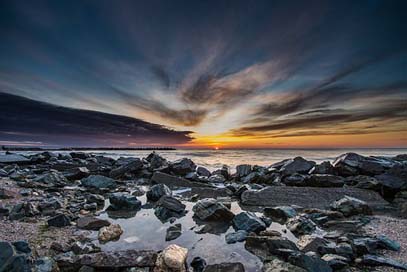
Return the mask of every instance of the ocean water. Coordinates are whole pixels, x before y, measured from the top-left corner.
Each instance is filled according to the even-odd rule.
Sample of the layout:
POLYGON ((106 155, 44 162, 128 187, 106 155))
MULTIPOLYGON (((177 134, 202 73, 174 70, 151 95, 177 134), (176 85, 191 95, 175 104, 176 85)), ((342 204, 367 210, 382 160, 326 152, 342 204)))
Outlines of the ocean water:
MULTIPOLYGON (((262 149, 221 150, 181 150, 155 151, 169 161, 174 161, 183 158, 191 158, 197 165, 204 166, 211 170, 217 169, 221 167, 225 164, 229 166, 233 170, 238 164, 249 164, 254 165, 267 166, 285 159, 301 156, 309 160, 315 161, 318 163, 324 161, 332 161, 341 154, 349 152, 353 152, 367 156, 382 156, 389 157, 401 154, 407 154, 407 149, 262 149)), ((137 151, 131 150, 127 151, 121 150, 119 151, 92 151, 91 153, 99 154, 117 159, 120 157, 137 157, 142 158, 147 156, 153 151, 137 151)))

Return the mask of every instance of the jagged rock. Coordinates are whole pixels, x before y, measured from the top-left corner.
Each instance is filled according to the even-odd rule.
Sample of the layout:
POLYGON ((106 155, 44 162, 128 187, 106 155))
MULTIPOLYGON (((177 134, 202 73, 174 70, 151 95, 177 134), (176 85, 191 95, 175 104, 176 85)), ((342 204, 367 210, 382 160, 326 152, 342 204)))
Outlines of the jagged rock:
POLYGON ((290 175, 295 173, 299 173, 306 174, 314 167, 315 163, 316 162, 311 161, 308 161, 301 157, 297 157, 295 158, 287 161, 283 164, 279 170, 284 176, 290 175))
POLYGON ((287 262, 282 261, 278 259, 274 259, 274 260, 264 263, 262 270, 262 272, 306 272, 306 270, 300 267, 296 266, 293 265, 287 262))
POLYGON ((248 232, 248 233, 253 232, 257 233, 261 231, 266 229, 266 224, 258 217, 253 213, 251 212, 241 212, 234 217, 232 221, 234 226, 236 230, 244 230, 248 232))
POLYGON ((101 251, 101 249, 93 243, 89 242, 84 243, 77 241, 71 246, 71 250, 76 254, 78 255, 81 254, 87 254, 99 252, 101 251))
POLYGON ((339 176, 337 176, 329 174, 312 174, 307 177, 305 182, 306 186, 317 187, 342 187, 345 183, 345 179, 339 176))
POLYGON ((96 204, 101 206, 105 204, 105 200, 103 196, 102 195, 94 194, 89 194, 85 196, 87 204, 88 203, 96 203, 96 204))
POLYGON ((156 266, 154 269, 155 272, 170 272, 174 271, 181 272, 186 272, 186 260, 188 252, 188 249, 179 246, 174 244, 167 246, 159 255, 156 262, 156 266))
POLYGON ((328 263, 328 264, 334 271, 339 270, 344 268, 347 267, 350 260, 345 257, 339 255, 333 254, 326 254, 322 256, 321 259, 328 263))
POLYGON ((219 264, 215 264, 207 265, 204 270, 204 272, 243 272, 245 271, 244 267, 242 263, 221 263, 219 264))
POLYGON ((69 217, 67 215, 63 214, 59 214, 55 216, 49 219, 48 218, 47 224, 48 222, 48 226, 57 227, 62 227, 69 226, 71 225, 71 221, 69 217))
POLYGON ((371 209, 367 204, 367 203, 361 200, 349 196, 345 196, 345 197, 340 199, 336 201, 331 204, 331 209, 337 211, 338 211, 344 214, 344 216, 349 216, 353 215, 362 214, 370 215, 372 214, 372 210, 371 209))
POLYGON ((86 160, 84 159, 90 158, 90 154, 83 152, 71 152, 69 155, 73 158, 81 159, 86 160))
POLYGON ((16 154, 0 154, 0 163, 5 164, 28 164, 32 161, 31 160, 22 155, 16 154))
POLYGON ((234 215, 228 208, 221 203, 218 202, 214 199, 205 199, 198 201, 193 207, 194 216, 195 216, 202 220, 229 221, 233 219, 234 215))
POLYGON ((30 250, 27 252, 22 252, 18 250, 15 246, 8 242, 0 242, 0 271, 15 271, 28 272, 32 271, 29 260, 29 253, 32 251, 30 250))
POLYGON ((32 217, 40 214, 40 212, 38 209, 37 205, 31 202, 25 202, 21 203, 18 203, 13 207, 9 213, 9 219, 12 220, 18 220, 25 217, 32 217))
POLYGON ((331 163, 329 161, 325 161, 320 164, 316 164, 309 172, 309 174, 335 174, 335 170, 331 163))
POLYGON ((141 205, 141 201, 138 200, 137 197, 126 193, 124 193, 118 192, 120 193, 114 193, 109 195, 110 206, 107 208, 110 210, 136 210, 140 209, 141 205))
POLYGON ((354 176, 359 174, 366 175, 377 175, 383 173, 386 169, 391 167, 395 165, 395 162, 382 158, 370 157, 366 157, 359 155, 355 153, 347 153, 342 155, 335 159, 333 163, 335 170, 339 175, 344 176, 354 176))
POLYGON ((170 165, 170 169, 174 174, 183 176, 190 172, 194 172, 196 168, 196 166, 193 161, 187 158, 183 158, 183 159, 176 161, 171 164, 170 165))
POLYGON ((290 186, 307 186, 306 183, 306 181, 308 177, 309 176, 297 173, 295 173, 284 177, 282 181, 285 185, 290 186))
POLYGON ((181 236, 182 232, 182 225, 180 224, 176 224, 169 227, 166 232, 166 236, 165 240, 168 241, 174 240, 180 236, 181 236))
POLYGON ((90 172, 88 168, 84 167, 76 167, 67 170, 63 172, 64 177, 71 181, 75 180, 79 180, 88 177, 90 174, 90 172))
POLYGON ((90 176, 81 180, 81 182, 84 187, 96 189, 105 189, 103 188, 113 189, 117 186, 116 181, 111 178, 99 175, 90 175, 90 176))
POLYGON ((156 153, 154 152, 152 152, 152 153, 148 155, 146 159, 150 164, 150 168, 152 169, 156 169, 164 167, 167 163, 166 159, 165 159, 156 153))
POLYGON ((393 259, 384 257, 385 256, 380 256, 368 254, 367 255, 363 255, 360 260, 357 260, 357 262, 363 264, 363 265, 376 266, 388 266, 403 270, 407 270, 407 264, 399 262, 393 259))
POLYGON ((54 272, 59 271, 59 269, 56 262, 51 258, 49 257, 40 257, 42 258, 38 258, 35 262, 35 264, 33 268, 33 271, 38 272, 54 272))
POLYGON ((179 177, 174 176, 160 172, 156 172, 155 171, 151 179, 152 182, 158 184, 164 184, 170 187, 170 188, 177 187, 190 187, 188 188, 197 187, 214 187, 211 185, 199 182, 195 182, 179 177))
POLYGON ((376 178, 364 175, 359 175, 357 176, 353 176, 349 177, 346 179, 346 183, 354 186, 358 188, 365 189, 374 190, 378 190, 380 189, 380 185, 378 180, 376 178))
POLYGON ((293 217, 297 215, 297 213, 294 208, 293 208, 289 206, 277 206, 275 207, 268 207, 264 208, 264 215, 280 223, 285 223, 288 219, 293 217))
POLYGON ((385 174, 376 175, 375 178, 378 182, 380 186, 380 190, 382 195, 386 198, 392 198, 399 192, 403 190, 407 190, 407 178, 403 177, 399 177, 388 173, 383 173, 385 174))
POLYGON ((316 224, 310 219, 308 217, 299 215, 293 218, 289 219, 286 225, 289 230, 296 235, 300 235, 309 234, 313 233, 316 229, 316 224))
POLYGON ((211 173, 207 168, 200 166, 198 168, 197 166, 196 172, 199 176, 203 176, 208 177, 212 174, 211 173))
POLYGON ((111 225, 103 227, 99 230, 98 237, 99 241, 103 243, 105 243, 109 241, 119 239, 123 231, 120 225, 118 224, 111 224, 111 225))
POLYGON ((332 270, 332 269, 327 262, 316 256, 311 256, 299 252, 295 252, 288 257, 288 261, 292 264, 296 266, 300 267, 308 271, 329 272, 333 271, 332 270))
POLYGON ((178 218, 184 215, 185 213, 185 209, 186 207, 182 202, 175 198, 170 196, 165 196, 161 197, 157 204, 157 206, 155 209, 155 214, 160 220, 165 222, 166 221, 173 217, 178 218))
POLYGON ((200 257, 194 257, 190 264, 190 265, 193 269, 193 272, 203 272, 207 264, 205 260, 200 257))
POLYGON ((148 200, 153 201, 158 201, 163 195, 172 196, 172 192, 168 186, 164 184, 155 184, 157 185, 153 185, 147 193, 146 196, 148 200))
POLYGON ((44 216, 45 215, 54 215, 56 211, 57 210, 63 207, 63 205, 59 200, 55 198, 50 198, 52 199, 48 199, 38 204, 38 208, 44 216))
POLYGON ((277 256, 281 256, 285 253, 281 252, 285 250, 297 251, 298 249, 295 243, 284 237, 266 236, 255 236, 249 235, 246 239, 245 246, 246 250, 247 250, 260 258, 264 261, 269 260, 273 260, 277 256))
POLYGON ((213 183, 224 183, 226 180, 223 175, 220 175, 216 174, 214 175, 213 175, 208 178, 208 182, 213 183))
POLYGON ((394 241, 383 235, 379 235, 375 237, 358 237, 354 239, 353 239, 352 243, 358 255, 360 255, 370 253, 376 253, 377 248, 378 249, 384 249, 396 251, 400 250, 400 244, 395 241, 394 241))
POLYGON ((137 158, 135 158, 135 159, 125 164, 111 170, 109 174, 110 177, 113 178, 118 178, 122 177, 126 174, 131 173, 135 173, 139 171, 143 168, 143 164, 141 160, 137 158))
POLYGON ((252 166, 247 164, 244 164, 236 166, 236 175, 238 178, 242 178, 242 177, 246 176, 251 173, 252 169, 252 166))
POLYGON ((231 243, 241 242, 245 240, 248 234, 248 232, 244 230, 238 230, 238 231, 226 234, 225 236, 225 240, 227 244, 233 244, 231 243))
POLYGON ((62 173, 56 171, 52 171, 52 172, 47 173, 39 176, 33 179, 33 183, 34 182, 45 184, 50 186, 61 187, 65 186, 68 182, 68 181, 62 173))
POLYGON ((229 179, 230 174, 229 167, 227 165, 223 165, 221 169, 218 169, 212 172, 212 175, 219 175, 223 176, 226 180, 229 179))
POLYGON ((90 216, 85 216, 87 217, 81 217, 76 221, 77 225, 78 228, 88 230, 98 230, 103 227, 108 226, 111 224, 109 221, 102 219, 90 216))

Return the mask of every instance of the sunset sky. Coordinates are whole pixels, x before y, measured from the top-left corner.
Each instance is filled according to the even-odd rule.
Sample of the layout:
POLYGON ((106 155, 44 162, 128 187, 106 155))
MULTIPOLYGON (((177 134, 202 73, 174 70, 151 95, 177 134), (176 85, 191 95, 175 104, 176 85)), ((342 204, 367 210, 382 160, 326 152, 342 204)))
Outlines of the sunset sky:
POLYGON ((379 147, 407 147, 407 1, 382 0, 362 1, 164 1, 33 1, 1 0, 0 5, 0 78, 0 145, 69 146, 137 146, 160 145, 193 148, 212 148, 379 147))

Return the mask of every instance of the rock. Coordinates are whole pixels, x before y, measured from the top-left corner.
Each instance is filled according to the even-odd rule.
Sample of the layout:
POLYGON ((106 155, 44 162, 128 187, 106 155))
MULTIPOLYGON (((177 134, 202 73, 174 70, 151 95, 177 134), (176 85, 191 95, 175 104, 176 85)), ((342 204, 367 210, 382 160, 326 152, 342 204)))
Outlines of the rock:
POLYGON ((288 219, 293 217, 297 215, 297 213, 294 208, 293 208, 289 206, 277 206, 275 207, 268 207, 264 208, 264 215, 280 223, 285 223, 288 219))
POLYGON ((109 174, 110 177, 115 179, 123 177, 124 175, 130 173, 130 174, 135 173, 139 171, 143 168, 143 164, 141 160, 137 158, 133 158, 133 160, 125 164, 111 170, 109 174))
POLYGON ((342 269, 348 266, 348 263, 351 261, 345 257, 339 255, 333 254, 324 254, 321 259, 328 263, 328 264, 334 271, 342 269))
POLYGON ((141 208, 141 201, 138 200, 136 196, 131 195, 127 193, 117 192, 119 193, 113 193, 109 195, 110 206, 107 208, 110 210, 137 210, 141 208))
MULTIPOLYGON (((29 259, 28 258, 28 254, 25 254, 25 252, 18 251, 11 243, 7 242, 0 242, 0 271, 15 271, 28 272, 32 271, 30 265, 29 259)), ((30 248, 23 250, 29 253, 31 252, 30 248)))
POLYGON ((375 237, 379 242, 379 247, 383 249, 386 249, 395 251, 399 251, 401 247, 399 243, 398 242, 391 239, 384 235, 378 235, 375 237))
POLYGON ((157 185, 153 185, 147 193, 146 196, 148 200, 153 201, 158 201, 163 195, 172 196, 172 192, 168 186, 164 184, 155 184, 157 185))
POLYGON ((197 182, 190 181, 186 179, 179 177, 174 176, 160 172, 156 172, 155 171, 151 179, 152 182, 158 184, 164 184, 170 187, 170 188, 177 187, 185 187, 189 188, 196 187, 212 187, 214 186, 208 184, 197 182))
POLYGON ((155 272, 172 272, 170 271, 186 272, 186 260, 188 252, 188 249, 179 246, 174 244, 172 244, 163 250, 159 255, 156 262, 156 266, 154 269, 155 272))
POLYGON ((345 183, 345 179, 339 176, 332 175, 328 174, 313 174, 307 177, 306 182, 305 182, 307 186, 316 187, 342 187, 345 183))
POLYGON ((325 161, 320 164, 316 164, 309 172, 309 174, 334 174, 335 172, 335 170, 331 163, 329 161, 325 161))
POLYGON ((400 250, 400 244, 395 241, 394 241, 383 235, 379 235, 375 237, 357 237, 353 239, 352 243, 358 255, 360 255, 370 253, 376 253, 377 248, 378 249, 385 249, 389 250, 398 251, 400 250))
POLYGON ((383 158, 370 157, 366 157, 359 155, 355 153, 347 153, 342 155, 335 159, 333 163, 335 170, 339 175, 344 176, 354 176, 359 174, 368 175, 377 175, 382 173, 388 168, 394 166, 395 162, 392 162, 383 158))
POLYGON ((22 241, 17 241, 12 243, 12 244, 17 252, 19 253, 30 254, 31 252, 31 250, 29 246, 28 242, 24 241, 20 240, 22 241))
POLYGON ((265 230, 260 232, 259 235, 260 236, 264 236, 277 237, 281 237, 282 235, 279 231, 275 230, 266 230, 268 229, 265 230))
POLYGON ((247 164, 244 164, 236 166, 236 175, 238 178, 242 178, 242 177, 246 176, 251 173, 252 169, 252 166, 247 164))
POLYGON ((69 180, 71 181, 78 180, 88 177, 90 174, 90 172, 88 168, 84 167, 76 167, 67 170, 63 172, 64 177, 69 180))
POLYGON ((285 185, 290 186, 307 186, 306 181, 308 177, 309 176, 297 173, 295 173, 288 176, 285 176, 282 181, 285 185))
POLYGON ((332 269, 327 262, 315 256, 309 256, 309 255, 298 252, 292 254, 288 257, 288 261, 292 264, 296 266, 300 267, 308 271, 329 272, 333 271, 332 270, 332 269))
POLYGON ((157 206, 155 209, 155 214, 160 220, 164 222, 174 217, 174 218, 178 218, 184 215, 185 213, 185 209, 186 207, 182 202, 175 198, 170 196, 165 196, 161 197, 157 204, 157 206))
POLYGON ((73 158, 81 159, 86 160, 88 158, 90 158, 90 154, 83 152, 71 152, 69 155, 73 158))
POLYGON ((211 172, 207 169, 204 167, 201 166, 197 167, 196 171, 199 176, 203 176, 208 177, 211 175, 211 172))
POLYGON ((272 261, 264 263, 262 270, 262 272, 305 272, 307 271, 302 268, 297 266, 295 266, 287 262, 284 262, 278 259, 277 259, 272 260, 272 261))
POLYGON ((226 179, 223 175, 214 174, 216 175, 213 175, 208 178, 208 182, 213 183, 223 183, 227 180, 226 179))
POLYGON ((371 209, 367 204, 367 203, 354 197, 346 196, 345 197, 340 199, 336 201, 331 204, 331 209, 335 211, 338 211, 344 214, 344 216, 349 216, 353 215, 362 214, 370 215, 372 214, 372 210, 371 209))
POLYGON ((110 189, 114 189, 117 185, 115 181, 116 180, 111 179, 111 178, 99 175, 90 175, 90 176, 81 180, 82 185, 85 187, 93 189, 103 189, 107 188, 110 189))
POLYGON ((218 169, 212 172, 212 175, 220 175, 224 177, 226 181, 228 178, 229 180, 230 174, 229 167, 227 165, 223 165, 221 169, 218 169))
POLYGON ((256 236, 249 235, 246 239, 245 245, 245 249, 257 256, 264 261, 271 260, 275 259, 276 256, 282 256, 285 254, 281 251, 288 250, 297 252, 298 248, 295 243, 284 237, 256 236))
POLYGON ((167 162, 164 158, 157 154, 158 153, 152 152, 154 153, 149 154, 146 159, 150 164, 150 168, 152 169, 156 169, 164 167, 167 163, 167 162))
POLYGON ((47 173, 39 176, 33 179, 34 182, 45 184, 50 186, 61 187, 65 186, 68 182, 68 181, 62 173, 56 171, 52 171, 52 172, 47 173))
POLYGON ((380 256, 368 254, 367 255, 363 255, 359 261, 358 259, 358 262, 364 265, 375 266, 387 266, 392 267, 403 270, 407 270, 407 264, 399 262, 393 259, 384 257, 385 256, 380 256))
POLYGON ((14 198, 14 194, 10 191, 3 188, 0 188, 0 199, 9 199, 14 198))
POLYGON ((375 178, 378 182, 380 187, 381 194, 386 198, 392 198, 399 192, 403 190, 407 190, 407 178, 401 177, 396 176, 388 173, 383 173, 385 174, 376 175, 375 178))
POLYGON ((306 187, 273 186, 272 186, 256 191, 254 190, 249 190, 242 193, 241 199, 243 205, 266 206, 280 206, 295 205, 307 208, 324 208, 329 206, 333 202, 340 198, 347 196, 356 197, 361 200, 366 202, 370 207, 382 207, 388 205, 378 193, 368 190, 353 188, 328 188, 306 187))
POLYGON ((351 176, 346 178, 346 183, 350 185, 354 186, 358 188, 372 190, 378 190, 380 189, 380 185, 378 180, 376 178, 364 175, 359 175, 355 176, 351 176))
POLYGON ((253 232, 258 233, 261 231, 266 229, 266 224, 258 217, 253 213, 251 212, 241 212, 234 217, 232 221, 234 226, 236 230, 244 230, 248 232, 248 233, 253 232))
POLYGON ((221 203, 218 202, 214 199, 204 199, 199 201, 194 205, 192 209, 194 213, 194 217, 195 216, 202 220, 206 220, 211 221, 211 220, 218 221, 229 221, 233 219, 234 215, 228 208, 221 203))
POLYGON ((101 243, 105 243, 109 241, 119 239, 123 231, 120 225, 118 224, 111 224, 111 225, 103 227, 99 230, 98 237, 98 238, 101 243))
POLYGON ((225 236, 225 240, 227 244, 232 244, 237 242, 241 242, 245 240, 248 234, 248 232, 244 230, 238 230, 238 231, 231 233, 226 234, 225 236))
POLYGON ((103 196, 102 195, 94 194, 89 194, 85 196, 87 204, 88 203, 95 203, 100 206, 103 206, 105 204, 105 200, 103 196))
POLYGON ((33 269, 34 272, 54 272, 59 271, 59 268, 58 268, 56 263, 52 258, 48 257, 41 257, 36 260, 35 265, 33 269))
POLYGON ((78 255, 83 254, 87 254, 99 252, 102 250, 94 244, 90 242, 83 243, 78 241, 71 246, 71 250, 76 254, 78 255))
POLYGON ((194 257, 190 264, 190 265, 193 269, 193 272, 203 272, 207 264, 205 260, 200 257, 194 257))
POLYGON ((108 226, 111 224, 109 221, 102 219, 90 216, 85 216, 87 217, 81 217, 76 221, 77 225, 78 228, 88 230, 98 230, 103 227, 108 226))
POLYGON ((183 158, 183 159, 176 161, 171 164, 170 165, 170 169, 174 174, 183 176, 189 173, 190 172, 194 172, 196 168, 196 166, 193 161, 187 158, 183 158))
POLYGON ((286 161, 279 170, 284 176, 290 175, 295 173, 306 174, 314 167, 315 163, 316 162, 310 161, 308 161, 301 157, 297 157, 293 159, 286 161))
POLYGON ((208 265, 205 267, 204 272, 243 272, 245 271, 244 267, 242 263, 219 263, 221 264, 216 264, 208 265))
POLYGON ((16 154, 3 154, 5 155, 0 154, 0 163, 5 164, 17 164, 21 165, 28 164, 32 161, 31 160, 22 155, 16 154))
POLYGON ((40 213, 37 207, 34 203, 30 202, 25 202, 21 203, 17 203, 12 209, 9 214, 9 219, 12 220, 18 220, 25 217, 32 217, 40 214, 40 213))
POLYGON ((286 225, 289 230, 296 235, 312 234, 316 229, 316 225, 312 220, 305 216, 300 215, 293 218, 289 219, 286 225))
POLYGON ((49 219, 48 218, 47 224, 48 222, 48 226, 57 227, 62 227, 69 226, 71 225, 71 221, 69 217, 67 215, 63 214, 59 214, 55 216, 49 219))
POLYGON ((63 205, 59 200, 55 198, 51 198, 46 200, 45 201, 38 204, 38 208, 44 216, 45 215, 54 215, 56 211, 57 210, 63 207, 63 205))
POLYGON ((166 236, 165 240, 168 241, 174 240, 175 239, 179 237, 182 233, 182 225, 180 224, 176 224, 169 227, 166 232, 166 236))

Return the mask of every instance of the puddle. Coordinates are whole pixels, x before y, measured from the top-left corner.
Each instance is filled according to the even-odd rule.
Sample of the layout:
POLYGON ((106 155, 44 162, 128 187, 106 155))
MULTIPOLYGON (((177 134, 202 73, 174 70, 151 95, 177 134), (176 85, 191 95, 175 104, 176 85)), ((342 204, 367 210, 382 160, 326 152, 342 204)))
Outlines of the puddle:
MULTIPOLYGON (((245 267, 246 271, 257 271, 261 270, 262 264, 261 260, 257 257, 249 252, 244 247, 244 243, 227 244, 225 241, 225 235, 234 231, 233 227, 225 225, 214 228, 213 233, 198 234, 193 231, 198 226, 193 217, 192 207, 196 203, 185 201, 182 202, 186 205, 187 215, 177 219, 173 224, 179 223, 182 223, 182 235, 176 239, 171 241, 165 241, 166 229, 172 225, 170 222, 163 223, 155 216, 153 206, 148 203, 145 195, 138 197, 142 203, 144 208, 136 212, 119 214, 104 211, 99 217, 106 219, 114 223, 120 224, 124 231, 119 240, 100 245, 102 250, 106 251, 132 249, 161 250, 171 244, 176 244, 188 248, 188 263, 190 263, 194 257, 198 256, 206 260, 208 264, 227 262, 241 262, 245 267), (118 218, 122 216, 127 218, 118 218)), ((297 243, 297 238, 288 230, 284 226, 273 222, 269 228, 281 232, 281 234, 297 243)), ((231 210, 236 214, 243 210, 236 201, 232 202, 231 210)), ((107 199, 106 207, 110 204, 107 199)), ((177 193, 184 191, 178 190, 177 193)), ((96 231, 94 234, 96 240, 96 231)))

